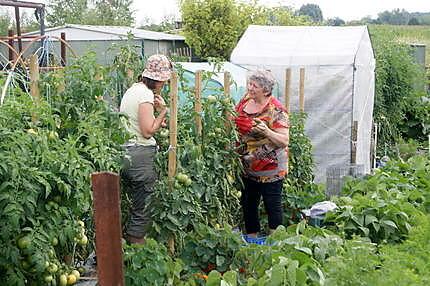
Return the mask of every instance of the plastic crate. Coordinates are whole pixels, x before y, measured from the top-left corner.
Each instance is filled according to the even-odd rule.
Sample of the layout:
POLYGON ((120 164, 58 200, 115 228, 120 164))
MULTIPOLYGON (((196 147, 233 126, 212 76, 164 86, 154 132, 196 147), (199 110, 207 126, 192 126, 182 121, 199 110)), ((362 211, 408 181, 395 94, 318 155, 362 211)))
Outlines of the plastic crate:
POLYGON ((256 238, 252 237, 248 237, 248 235, 242 235, 242 239, 243 238, 245 242, 250 243, 261 245, 266 245, 266 237, 258 237, 256 238))

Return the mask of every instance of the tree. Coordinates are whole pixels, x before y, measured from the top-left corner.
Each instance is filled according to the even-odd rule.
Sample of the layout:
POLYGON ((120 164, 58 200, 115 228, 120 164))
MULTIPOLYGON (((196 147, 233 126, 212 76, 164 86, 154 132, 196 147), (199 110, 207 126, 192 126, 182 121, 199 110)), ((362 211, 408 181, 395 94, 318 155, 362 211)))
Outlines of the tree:
POLYGON ((0 35, 6 36, 7 34, 8 36, 8 29, 11 27, 12 23, 12 18, 10 14, 6 11, 1 11, 0 16, 0 35))
POLYGON ((134 22, 133 11, 130 10, 132 0, 70 0, 52 0, 48 6, 48 11, 47 20, 50 26, 57 26, 67 24, 78 24, 101 25, 108 25, 129 26, 134 22))
POLYGON ((420 25, 420 23, 417 18, 413 17, 408 21, 408 25, 420 25))
POLYGON ((51 0, 47 6, 48 13, 46 18, 49 26, 59 26, 67 24, 81 24, 85 23, 86 14, 88 11, 88 0, 51 0))
POLYGON ((176 28, 175 23, 176 23, 176 19, 174 15, 164 15, 160 24, 155 24, 151 18, 147 17, 141 22, 141 26, 139 28, 147 30, 161 32, 165 32, 173 30, 176 28))
POLYGON ((288 26, 292 25, 296 26, 303 25, 309 25, 310 23, 307 17, 300 15, 296 16, 291 8, 284 6, 277 6, 279 7, 266 8, 266 21, 265 25, 288 26))
POLYGON ((197 55, 203 58, 214 57, 219 57, 227 59, 234 47, 238 39, 239 33, 238 29, 239 25, 236 6, 233 0, 183 0, 181 4, 182 19, 184 24, 183 28, 187 44, 193 48, 197 55))
POLYGON ((181 5, 182 17, 184 28, 184 33, 187 44, 193 48, 197 55, 203 58, 212 57, 228 58, 232 50, 235 46, 239 38, 250 24, 265 25, 301 25, 310 24, 306 17, 300 16, 296 16, 290 8, 281 6, 277 7, 269 8, 259 5, 257 0, 252 1, 247 3, 242 1, 237 3, 233 0, 182 0, 181 5))
POLYGON ((327 20, 327 24, 330 26, 340 26, 345 25, 345 21, 338 17, 334 17, 336 18, 332 18, 327 20))
POLYGON ((315 4, 304 4, 306 5, 302 5, 298 12, 299 15, 308 16, 310 17, 313 22, 320 23, 323 21, 323 15, 321 10, 319 6, 315 4))
POLYGON ((377 19, 380 23, 384 24, 399 25, 405 25, 409 22, 410 16, 410 15, 406 10, 402 9, 403 10, 397 9, 395 9, 391 11, 385 11, 381 13, 378 14, 378 18, 377 19))
POLYGON ((133 12, 130 8, 133 1, 131 0, 95 0, 95 6, 91 12, 89 13, 93 16, 88 19, 90 24, 101 25, 126 26, 132 25, 134 21, 133 12))

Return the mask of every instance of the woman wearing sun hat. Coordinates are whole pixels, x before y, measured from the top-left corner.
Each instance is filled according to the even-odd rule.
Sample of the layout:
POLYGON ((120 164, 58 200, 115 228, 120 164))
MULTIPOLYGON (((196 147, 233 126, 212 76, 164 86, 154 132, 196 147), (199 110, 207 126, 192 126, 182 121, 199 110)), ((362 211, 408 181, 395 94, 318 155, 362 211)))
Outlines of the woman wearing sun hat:
POLYGON ((157 175, 155 170, 154 161, 157 150, 157 143, 153 136, 162 126, 168 112, 168 109, 164 100, 158 93, 170 78, 172 70, 172 65, 168 58, 164 55, 156 54, 148 58, 143 72, 140 81, 132 85, 125 93, 121 101, 120 107, 120 111, 128 116, 128 120, 126 124, 126 128, 134 137, 126 143, 126 149, 127 157, 121 174, 130 186, 132 198, 131 214, 127 227, 127 240, 131 243, 144 243, 145 229, 149 222, 149 215, 145 210, 145 205, 147 197, 153 190, 154 185, 157 179, 157 175))

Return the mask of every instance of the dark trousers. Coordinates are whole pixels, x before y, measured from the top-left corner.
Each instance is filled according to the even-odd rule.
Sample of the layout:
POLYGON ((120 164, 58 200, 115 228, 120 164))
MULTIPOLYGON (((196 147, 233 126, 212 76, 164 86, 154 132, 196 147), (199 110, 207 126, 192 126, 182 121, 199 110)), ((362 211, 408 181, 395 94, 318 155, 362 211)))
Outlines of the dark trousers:
POLYGON ((261 196, 263 198, 264 205, 268 216, 269 229, 275 229, 282 224, 283 215, 282 200, 282 194, 283 180, 267 183, 261 183, 245 178, 243 179, 244 185, 244 190, 242 191, 241 202, 243 210, 243 215, 246 229, 246 233, 255 233, 260 231, 260 225, 258 211, 261 196))
POLYGON ((121 174, 124 180, 128 185, 132 201, 130 218, 128 222, 126 231, 128 235, 138 238, 144 237, 146 229, 150 223, 150 215, 145 207, 148 196, 152 193, 157 177, 155 165, 156 146, 145 146, 136 145, 132 146, 128 146, 126 152, 128 159, 124 163, 123 169, 121 174))

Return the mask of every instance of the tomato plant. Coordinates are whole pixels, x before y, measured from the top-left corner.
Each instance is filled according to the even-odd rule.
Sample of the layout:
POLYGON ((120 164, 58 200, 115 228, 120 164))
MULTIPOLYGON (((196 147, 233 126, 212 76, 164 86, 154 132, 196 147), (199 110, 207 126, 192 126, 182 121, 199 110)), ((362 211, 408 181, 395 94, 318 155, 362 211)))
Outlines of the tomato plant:
POLYGON ((69 284, 76 282, 77 276, 71 273, 78 261, 86 258, 88 240, 92 238, 92 233, 87 231, 79 220, 83 219, 90 223, 91 209, 90 173, 105 170, 118 171, 121 165, 122 151, 120 145, 128 137, 122 130, 120 115, 112 111, 108 105, 100 99, 107 92, 106 69, 95 64, 94 54, 90 54, 63 70, 41 75, 40 86, 40 103, 33 102, 30 96, 18 88, 11 88, 4 103, 0 108, 0 206, 2 210, 0 217, 2 225, 0 259, 0 284, 5 285, 45 284, 48 280, 61 283, 60 279, 66 274, 69 284))

